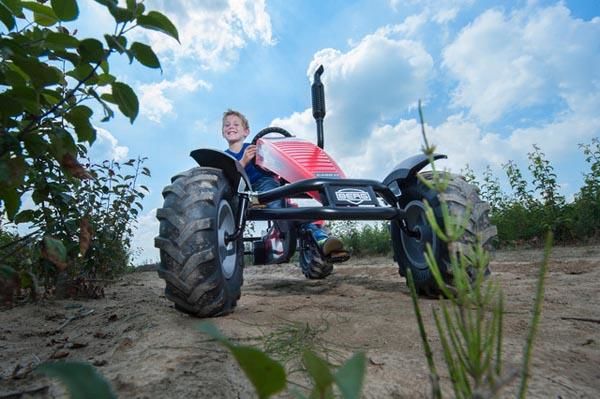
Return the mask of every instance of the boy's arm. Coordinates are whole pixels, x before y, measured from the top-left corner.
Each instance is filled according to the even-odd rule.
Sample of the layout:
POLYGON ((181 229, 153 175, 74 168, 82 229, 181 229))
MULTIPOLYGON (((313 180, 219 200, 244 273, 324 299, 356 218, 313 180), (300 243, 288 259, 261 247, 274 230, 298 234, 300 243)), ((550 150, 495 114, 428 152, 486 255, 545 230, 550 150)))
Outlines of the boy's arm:
POLYGON ((256 145, 249 145, 245 150, 243 155, 241 159, 240 160, 240 164, 245 167, 251 162, 254 158, 256 154, 256 145))

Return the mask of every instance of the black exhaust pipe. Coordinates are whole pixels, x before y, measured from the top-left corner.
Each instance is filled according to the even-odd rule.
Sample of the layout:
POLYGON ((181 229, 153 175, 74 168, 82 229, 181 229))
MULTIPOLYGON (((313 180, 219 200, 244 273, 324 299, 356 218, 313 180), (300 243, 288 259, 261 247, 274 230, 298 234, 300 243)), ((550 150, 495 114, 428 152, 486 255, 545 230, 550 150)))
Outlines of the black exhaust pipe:
POLYGON ((324 71, 323 65, 320 65, 314 74, 314 80, 311 87, 312 91, 312 103, 313 117, 315 118, 317 126, 317 144, 320 148, 324 148, 323 120, 326 114, 325 101, 324 86, 321 80, 321 76, 324 71))

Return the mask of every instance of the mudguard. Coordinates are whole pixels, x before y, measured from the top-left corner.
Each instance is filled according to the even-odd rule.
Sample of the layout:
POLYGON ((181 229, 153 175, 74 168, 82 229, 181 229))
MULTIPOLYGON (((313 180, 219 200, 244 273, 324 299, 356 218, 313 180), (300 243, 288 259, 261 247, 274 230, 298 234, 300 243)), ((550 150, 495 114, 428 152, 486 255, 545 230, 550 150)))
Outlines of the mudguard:
MULTIPOLYGON (((420 170, 430 163, 430 159, 424 154, 419 154, 404 160, 398 164, 390 174, 388 174, 382 182, 384 185, 388 186, 397 181, 398 186, 402 186, 403 182, 412 180, 420 170)), ((434 160, 447 158, 447 156, 443 154, 434 154, 433 157, 434 160)))
POLYGON ((228 154, 222 151, 211 149, 198 149, 191 152, 190 155, 200 166, 217 168, 222 170, 232 186, 236 188, 238 192, 251 190, 251 186, 250 181, 244 169, 236 159, 228 154))

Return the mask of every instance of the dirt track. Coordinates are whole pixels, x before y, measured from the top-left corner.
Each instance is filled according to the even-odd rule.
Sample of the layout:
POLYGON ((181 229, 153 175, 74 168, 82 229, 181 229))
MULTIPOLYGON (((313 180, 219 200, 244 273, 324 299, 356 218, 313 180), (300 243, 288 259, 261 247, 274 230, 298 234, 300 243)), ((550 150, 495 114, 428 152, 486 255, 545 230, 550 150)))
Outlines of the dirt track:
MULTIPOLYGON (((252 389, 227 352, 197 331, 198 320, 178 313, 162 295, 163 283, 154 272, 139 272, 127 276, 106 289, 106 299, 81 301, 54 301, 17 307, 0 312, 0 398, 40 389, 29 397, 55 397, 63 391, 56 383, 30 372, 33 366, 54 357, 93 362, 111 383, 118 396, 123 398, 254 397, 252 389)), ((242 299, 233 315, 212 320, 226 335, 245 343, 274 346, 276 338, 304 334, 304 342, 327 354, 332 362, 339 363, 356 351, 366 351, 368 364, 364 396, 375 398, 412 398, 429 396, 428 373, 407 288, 391 259, 359 259, 337 267, 333 275, 322 281, 306 281, 295 265, 246 267, 242 299)), ((600 247, 555 248, 549 270, 542 318, 535 347, 529 398, 600 398, 600 247)), ((492 264, 493 278, 500 281, 506 297, 505 342, 507 362, 515 364, 519 362, 528 325, 540 251, 498 252, 492 264)), ((438 306, 438 301, 422 300, 422 307, 433 347, 438 349, 439 343, 432 328, 431 306, 438 306)), ((292 372, 290 386, 306 384, 302 373, 292 372)), ((503 392, 502 397, 514 397, 515 384, 503 392)), ((274 357, 295 346, 290 344, 275 350, 274 357)), ((286 363, 291 370, 297 364, 293 357, 286 363)), ((438 370, 443 370, 441 358, 437 357, 438 370)))

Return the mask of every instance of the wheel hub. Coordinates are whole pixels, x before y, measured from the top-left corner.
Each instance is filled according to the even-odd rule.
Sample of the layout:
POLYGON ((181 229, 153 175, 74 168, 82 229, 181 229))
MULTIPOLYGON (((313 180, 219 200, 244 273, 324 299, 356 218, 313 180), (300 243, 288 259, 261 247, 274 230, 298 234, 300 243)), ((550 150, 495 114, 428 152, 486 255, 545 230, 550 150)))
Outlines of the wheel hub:
POLYGON ((237 241, 230 241, 226 240, 226 237, 235 231, 235 220, 233 212, 228 202, 224 200, 220 202, 217 213, 217 224, 218 246, 218 251, 219 259, 223 274, 227 279, 231 278, 235 270, 237 261, 237 241))
POLYGON ((424 254, 428 242, 431 246, 435 254, 437 243, 437 239, 430 225, 428 224, 425 211, 425 207, 422 201, 415 201, 410 202, 406 207, 406 227, 408 231, 401 230, 401 238, 406 256, 412 264, 420 268, 428 268, 424 254))

